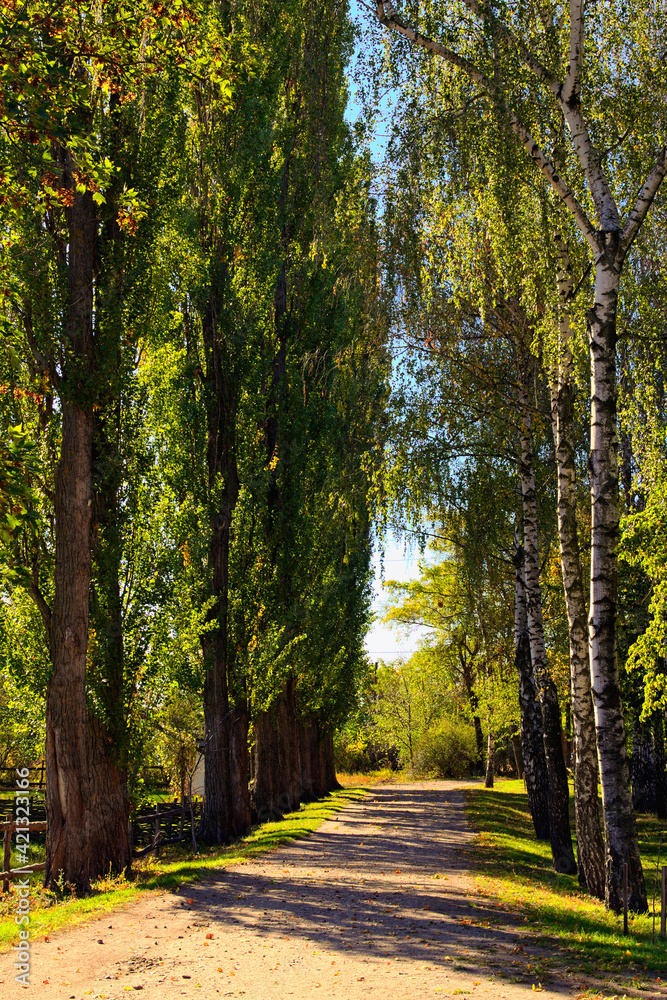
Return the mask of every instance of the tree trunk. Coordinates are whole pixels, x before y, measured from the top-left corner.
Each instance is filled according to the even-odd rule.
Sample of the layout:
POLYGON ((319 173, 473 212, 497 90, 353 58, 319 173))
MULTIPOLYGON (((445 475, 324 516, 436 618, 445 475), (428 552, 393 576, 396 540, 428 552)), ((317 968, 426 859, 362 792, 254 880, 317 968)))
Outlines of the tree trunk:
POLYGON ((477 715, 473 715, 473 724, 475 733, 477 753, 477 759, 476 774, 482 774, 484 770, 484 743, 482 726, 480 717, 477 715))
POLYGON ((49 631, 52 672, 47 686, 45 751, 47 832, 45 886, 52 886, 59 874, 80 893, 87 892, 101 858, 96 854, 92 871, 89 846, 90 798, 86 691, 91 555, 92 454, 93 424, 92 407, 85 398, 93 375, 93 295, 97 258, 97 222, 92 194, 76 192, 76 165, 70 152, 60 149, 59 155, 63 172, 63 184, 72 191, 72 205, 65 210, 69 235, 67 308, 64 331, 66 347, 61 397, 62 429, 60 456, 55 476, 54 493, 56 540, 53 605, 49 631))
POLYGON ((204 635, 202 641, 206 670, 204 690, 205 746, 205 785, 203 809, 199 830, 200 838, 207 844, 225 844, 238 828, 247 829, 247 812, 242 787, 246 764, 238 756, 243 753, 243 721, 246 716, 242 705, 230 705, 230 661, 228 643, 229 557, 233 515, 239 495, 239 484, 236 460, 236 387, 233 376, 233 364, 228 352, 219 311, 219 303, 226 274, 224 267, 219 267, 212 273, 208 296, 202 315, 202 331, 206 354, 207 424, 207 458, 210 529, 208 560, 212 578, 212 595, 215 602, 209 613, 209 620, 215 622, 215 628, 204 635), (235 803, 232 782, 237 794, 235 803))
POLYGON ((88 686, 94 693, 97 714, 90 713, 88 742, 91 792, 90 847, 91 857, 99 856, 99 873, 122 872, 131 864, 131 849, 128 835, 129 823, 129 807, 127 783, 127 731, 125 709, 123 615, 119 575, 123 551, 120 498, 123 463, 119 454, 120 412, 104 414, 104 408, 95 415, 93 439, 93 493, 91 533, 92 579, 90 605, 90 624, 96 640, 88 658, 88 686))
POLYGON ((295 703, 296 681, 290 678, 283 686, 274 705, 270 710, 260 713, 255 721, 256 742, 255 759, 255 778, 252 790, 253 807, 259 821, 281 818, 284 813, 293 811, 299 808, 301 783, 295 703))
POLYGON ((52 886, 59 874, 81 894, 90 889, 88 841, 88 774, 87 713, 85 681, 88 634, 91 563, 90 532, 92 489, 92 416, 72 404, 63 403, 61 452, 55 478, 56 552, 55 567, 55 590, 50 631, 52 670, 47 689, 45 758, 47 834, 45 886, 52 886))
POLYGON ((321 743, 323 758, 324 782, 326 792, 337 790, 342 787, 339 783, 336 776, 334 746, 332 734, 326 734, 321 739, 321 743))
POLYGON ((309 722, 302 720, 297 723, 297 735, 299 755, 300 793, 300 798, 302 802, 307 802, 311 801, 315 798, 312 763, 310 749, 309 722))
POLYGON ((227 691, 226 662, 217 649, 218 645, 214 633, 207 633, 203 642, 204 656, 208 665, 204 686, 204 717, 205 731, 204 754, 204 801, 198 836, 206 843, 212 845, 228 843, 232 829, 232 815, 230 761, 230 715, 227 691), (213 635, 213 642, 208 638, 213 635))
POLYGON ((248 782, 248 767, 249 763, 248 748, 248 717, 247 704, 245 700, 239 700, 232 713, 230 728, 230 788, 232 808, 232 832, 237 838, 250 832, 251 822, 251 813, 250 796, 248 782))
POLYGON ((318 721, 310 717, 298 725, 301 801, 307 801, 322 797, 326 791, 323 754, 321 746, 318 721))
POLYGON ((603 899, 605 890, 604 844, 598 795, 598 771, 595 723, 591 690, 586 609, 579 549, 576 514, 573 368, 569 343, 571 334, 568 311, 572 292, 571 268, 566 245, 560 241, 560 265, 558 278, 561 313, 560 320, 559 370, 551 385, 551 410, 557 465, 557 510, 561 568, 568 618, 570 679, 574 743, 574 791, 579 881, 595 897, 603 899))
POLYGON ((485 780, 485 788, 489 789, 494 787, 495 761, 495 749, 493 736, 491 730, 489 730, 487 738, 487 756, 485 780))
POLYGON ((632 798, 634 810, 640 813, 650 813, 655 812, 656 799, 655 790, 655 771, 653 755, 653 743, 651 726, 649 722, 642 722, 636 717, 633 728, 632 775, 632 798))
MULTIPOLYGON (((524 578, 526 591, 527 619, 531 658, 542 712, 544 747, 548 778, 550 836, 553 862, 557 872, 568 874, 575 874, 578 868, 573 854, 569 814, 569 790, 562 746, 560 713, 555 685, 549 674, 544 637, 539 572, 539 557, 537 511, 535 487, 531 416, 527 394, 527 370, 521 383, 522 403, 519 425, 521 448, 520 470, 525 551, 524 578)), ((525 354, 522 362, 527 365, 525 354)))
POLYGON ((664 725, 662 712, 656 711, 653 716, 653 743, 655 774, 655 801, 657 817, 662 820, 667 819, 667 801, 665 775, 665 758, 664 725))
POLYGON ((608 908, 620 912, 623 896, 623 864, 628 863, 629 908, 635 912, 645 912, 647 908, 646 890, 639 851, 636 822, 633 807, 616 647, 617 586, 617 551, 619 532, 618 450, 616 400, 616 318, 620 273, 615 259, 618 233, 600 233, 600 254, 596 263, 594 304, 587 317, 591 365, 591 432, 590 455, 592 516, 591 521, 591 559, 589 629, 591 678, 595 717, 605 827, 606 861, 605 901, 608 908))
POLYGON ((127 780, 127 770, 118 764, 116 741, 102 722, 90 713, 88 721, 89 772, 90 785, 88 827, 90 865, 89 870, 91 879, 112 873, 121 873, 127 870, 131 863, 131 847, 129 837, 129 810, 127 780))
POLYGON ((541 713, 538 704, 533 674, 527 625, 527 611, 523 576, 524 548, 517 544, 514 557, 515 573, 515 663, 519 678, 519 694, 521 721, 521 741, 529 806, 537 839, 549 839, 548 781, 544 748, 541 713))
POLYGON ((520 738, 516 735, 511 738, 517 773, 517 778, 522 779, 524 775, 524 769, 520 738))

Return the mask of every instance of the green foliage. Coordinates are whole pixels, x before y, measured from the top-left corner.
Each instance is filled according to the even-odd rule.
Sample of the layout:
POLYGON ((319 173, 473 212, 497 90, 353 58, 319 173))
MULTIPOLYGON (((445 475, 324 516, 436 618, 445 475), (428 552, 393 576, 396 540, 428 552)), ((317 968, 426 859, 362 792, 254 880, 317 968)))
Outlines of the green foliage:
POLYGON ((43 756, 45 735, 43 699, 27 687, 19 687, 11 674, 4 673, 0 675, 0 767, 24 767, 40 760, 43 756))
POLYGON ((392 665, 379 664, 374 690, 373 727, 379 740, 387 746, 396 746, 399 750, 401 763, 412 766, 417 745, 426 732, 442 714, 449 701, 447 687, 442 675, 432 670, 438 659, 427 653, 417 653, 406 662, 392 665))
POLYGON ((443 718, 428 728, 419 738, 414 752, 413 767, 415 773, 430 777, 460 779, 471 773, 477 763, 477 747, 474 729, 460 720, 443 718))

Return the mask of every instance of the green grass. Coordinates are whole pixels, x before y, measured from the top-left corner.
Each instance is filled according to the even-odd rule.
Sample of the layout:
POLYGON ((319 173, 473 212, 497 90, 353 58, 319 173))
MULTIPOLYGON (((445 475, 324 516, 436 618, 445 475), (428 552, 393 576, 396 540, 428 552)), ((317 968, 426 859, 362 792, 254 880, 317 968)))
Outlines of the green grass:
MULTIPOLYGON (((500 779, 493 790, 476 788, 466 791, 468 815, 477 832, 475 855, 476 876, 479 890, 498 910, 520 915, 530 933, 549 946, 557 941, 560 957, 571 967, 586 974, 615 972, 630 976, 647 985, 645 972, 651 970, 653 982, 667 970, 667 945, 659 939, 659 911, 656 918, 656 936, 652 944, 652 916, 629 916, 629 937, 622 936, 622 918, 605 910, 603 903, 593 899, 580 889, 576 877, 558 875, 552 868, 549 842, 536 841, 522 781, 500 779)), ((638 816, 641 855, 651 908, 661 832, 667 828, 653 817, 638 816)), ((667 835, 663 844, 661 864, 667 862, 667 835)), ((659 910, 659 886, 656 904, 659 910)))
MULTIPOLYGON (((123 876, 104 879, 96 883, 90 895, 80 898, 68 893, 62 899, 40 887, 40 874, 33 876, 30 927, 32 936, 47 935, 58 930, 79 925, 108 911, 125 906, 147 892, 173 891, 185 884, 195 881, 209 870, 228 866, 276 849, 282 845, 311 833, 349 802, 366 796, 365 789, 349 787, 330 794, 324 799, 304 805, 296 812, 286 815, 282 821, 265 823, 253 829, 249 836, 226 848, 204 848, 198 857, 179 846, 165 848, 163 857, 146 859, 134 863, 131 882, 123 876)), ((17 927, 14 921, 16 898, 13 893, 0 895, 0 950, 7 950, 17 939, 17 927)))

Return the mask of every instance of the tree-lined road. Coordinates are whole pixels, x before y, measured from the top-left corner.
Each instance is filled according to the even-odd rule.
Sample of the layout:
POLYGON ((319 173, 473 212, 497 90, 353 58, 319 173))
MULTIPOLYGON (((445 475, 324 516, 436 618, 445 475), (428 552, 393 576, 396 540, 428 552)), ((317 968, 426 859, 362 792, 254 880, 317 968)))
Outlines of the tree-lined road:
MULTIPOLYGON (((514 920, 477 895, 466 865, 474 837, 463 810, 464 782, 436 781, 376 787, 366 799, 349 805, 313 835, 251 862, 223 869, 176 893, 151 894, 124 910, 92 921, 76 930, 33 942, 31 988, 42 998, 121 998, 133 989, 153 997, 243 997, 250 1000, 336 996, 349 1000, 368 997, 414 998, 463 994, 510 1000, 530 995, 540 982, 527 967, 543 960, 547 953, 528 944, 520 917, 514 920)), ((583 983, 551 977, 544 998, 571 997, 582 991, 583 983)), ((1 997, 24 996, 13 982, 12 958, 4 954, 0 966, 1 997)))

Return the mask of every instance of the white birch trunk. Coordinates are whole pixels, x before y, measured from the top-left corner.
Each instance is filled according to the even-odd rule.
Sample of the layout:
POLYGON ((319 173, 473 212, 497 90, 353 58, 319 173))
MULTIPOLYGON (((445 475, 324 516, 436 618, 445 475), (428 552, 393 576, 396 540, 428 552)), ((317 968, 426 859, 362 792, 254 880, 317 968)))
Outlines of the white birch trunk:
POLYGON ((590 458, 592 515, 589 629, 591 682, 594 706, 604 815, 606 848, 606 905, 617 912, 622 908, 623 864, 628 863, 629 907, 636 912, 646 912, 647 902, 632 800, 616 646, 617 582, 617 549, 619 534, 619 481, 616 394, 616 319, 620 274, 617 250, 618 234, 604 233, 599 236, 603 242, 596 264, 594 303, 587 316, 591 367, 591 429, 590 458))
POLYGON ((572 292, 571 268, 566 244, 559 240, 560 260, 558 282, 560 305, 558 362, 551 382, 551 409, 557 468, 557 499, 558 527, 562 575, 568 619, 570 680, 571 686, 574 747, 574 790, 579 880, 593 896, 603 899, 605 894, 605 873, 604 850, 598 794, 598 773, 595 723, 591 691, 586 606, 579 549, 576 512, 574 427, 574 383, 570 339, 569 302, 572 292))

